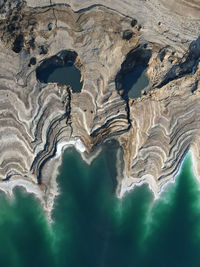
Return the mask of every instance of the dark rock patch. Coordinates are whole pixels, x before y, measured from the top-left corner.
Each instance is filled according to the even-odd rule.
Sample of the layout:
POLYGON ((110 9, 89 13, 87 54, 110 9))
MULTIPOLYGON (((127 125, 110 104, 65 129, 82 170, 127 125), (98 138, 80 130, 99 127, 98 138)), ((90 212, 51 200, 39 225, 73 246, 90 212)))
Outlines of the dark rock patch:
POLYGON ((32 37, 28 42, 28 43, 30 47, 30 48, 35 49, 36 45, 35 47, 35 39, 32 37))
POLYGON ((41 54, 45 54, 44 55, 48 53, 48 48, 46 46, 42 45, 40 46, 39 47, 39 52, 40 56, 41 54))
POLYGON ((35 57, 32 57, 30 60, 28 67, 29 66, 30 68, 31 65, 35 65, 37 61, 35 57))
POLYGON ((132 19, 131 24, 132 27, 135 27, 137 23, 137 20, 136 19, 132 19))
POLYGON ((123 39, 125 40, 129 40, 133 37, 134 33, 130 30, 125 30, 123 33, 123 39))
POLYGON ((50 23, 48 25, 48 30, 51 31, 53 27, 53 25, 54 24, 50 23))
POLYGON ((16 38, 13 44, 13 48, 12 49, 15 53, 19 53, 22 49, 24 46, 24 38, 23 34, 19 34, 16 38))

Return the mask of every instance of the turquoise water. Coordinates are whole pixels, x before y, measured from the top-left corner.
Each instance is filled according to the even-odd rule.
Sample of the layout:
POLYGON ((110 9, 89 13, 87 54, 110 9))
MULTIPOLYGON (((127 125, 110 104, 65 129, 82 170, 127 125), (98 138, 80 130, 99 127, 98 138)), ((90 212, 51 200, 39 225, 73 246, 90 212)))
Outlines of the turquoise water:
POLYGON ((64 153, 63 160, 58 179, 60 194, 56 200, 53 215, 54 224, 48 225, 39 203, 32 195, 26 193, 18 187, 15 191, 15 199, 11 200, 2 193, 0 195, 0 266, 56 266, 117 267, 171 267, 175 266, 186 267, 190 266, 195 267, 200 265, 200 197, 199 186, 193 176, 191 166, 191 156, 187 156, 182 167, 181 172, 174 184, 170 184, 162 194, 160 200, 154 201, 152 194, 146 185, 137 188, 127 194, 120 200, 115 195, 116 184, 115 180, 116 174, 116 148, 114 144, 105 145, 99 156, 94 160, 90 166, 83 162, 79 154, 74 149, 69 149, 64 153))

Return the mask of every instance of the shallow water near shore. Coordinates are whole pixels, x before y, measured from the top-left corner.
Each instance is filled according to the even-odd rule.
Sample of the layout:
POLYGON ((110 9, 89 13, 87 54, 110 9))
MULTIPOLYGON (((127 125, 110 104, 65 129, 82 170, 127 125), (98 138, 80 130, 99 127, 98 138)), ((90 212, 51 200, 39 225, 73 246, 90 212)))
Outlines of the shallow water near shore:
POLYGON ((11 200, 2 193, 0 195, 0 234, 1 238, 0 247, 0 266, 68 266, 119 267, 123 266, 128 267, 152 266, 156 267, 183 266, 199 266, 200 257, 199 253, 200 247, 200 237, 199 233, 200 221, 200 191, 198 183, 193 176, 191 158, 188 154, 185 160, 182 169, 174 184, 169 184, 159 200, 154 201, 153 196, 146 185, 137 188, 125 195, 122 200, 115 197, 116 181, 116 146, 112 143, 103 147, 102 151, 89 167, 74 149, 69 149, 64 153, 63 160, 58 179, 60 194, 56 200, 53 215, 54 224, 48 225, 39 203, 34 197, 19 188, 15 189, 15 199, 11 200))

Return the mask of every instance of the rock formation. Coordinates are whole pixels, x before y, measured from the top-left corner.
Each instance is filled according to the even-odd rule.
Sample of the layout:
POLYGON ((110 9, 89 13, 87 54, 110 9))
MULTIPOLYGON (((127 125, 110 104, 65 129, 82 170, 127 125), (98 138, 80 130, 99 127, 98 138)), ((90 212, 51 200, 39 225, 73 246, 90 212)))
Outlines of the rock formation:
MULTIPOLYGON (((147 182, 155 193, 159 192, 164 184, 176 175, 183 157, 188 150, 192 148, 194 161, 199 162, 200 128, 200 85, 199 81, 200 71, 200 43, 199 34, 200 30, 199 5, 194 1, 184 1, 176 4, 177 10, 171 10, 172 1, 165 4, 157 2, 135 0, 129 5, 124 1, 98 1, 81 1, 75 0, 68 3, 56 1, 16 1, 0 1, 1 10, 0 19, 0 59, 1 64, 0 79, 0 127, 1 132, 0 147, 0 189, 11 194, 13 186, 22 185, 40 198, 47 213, 51 211, 57 190, 55 181, 58 165, 61 158, 59 153, 63 145, 74 145, 83 151, 85 147, 88 153, 104 141, 113 138, 118 140, 124 151, 124 176, 119 179, 117 192, 119 196, 138 183, 147 182), (37 73, 45 66, 56 61, 71 60, 81 71, 83 85, 80 93, 73 93, 70 87, 52 83, 42 83, 37 78, 37 73), (123 89, 122 76, 141 62, 145 63, 150 84, 141 97, 136 99, 128 99, 123 89), (189 10, 188 16, 183 17, 179 6, 189 10), (173 13, 174 22, 170 19, 173 13)), ((196 166, 196 175, 200 176, 200 169, 196 166)))

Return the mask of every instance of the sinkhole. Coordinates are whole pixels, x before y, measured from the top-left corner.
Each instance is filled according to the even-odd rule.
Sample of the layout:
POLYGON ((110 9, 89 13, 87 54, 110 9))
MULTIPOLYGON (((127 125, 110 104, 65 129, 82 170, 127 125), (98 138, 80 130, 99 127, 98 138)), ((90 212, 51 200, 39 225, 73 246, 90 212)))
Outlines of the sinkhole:
POLYGON ((68 85, 72 88, 72 92, 75 93, 80 93, 82 88, 83 82, 82 84, 81 77, 81 72, 79 67, 81 66, 80 60, 77 60, 77 53, 74 51, 65 50, 58 53, 58 54, 44 60, 41 64, 36 70, 36 76, 39 81, 43 83, 57 83, 60 85, 68 85))
POLYGON ((121 68, 116 77, 115 82, 117 91, 121 94, 124 99, 133 98, 137 98, 141 96, 143 91, 144 95, 146 93, 145 89, 149 84, 149 80, 146 74, 147 69, 149 60, 151 56, 151 50, 147 49, 139 48, 133 50, 128 53, 124 62, 122 63, 121 68))

